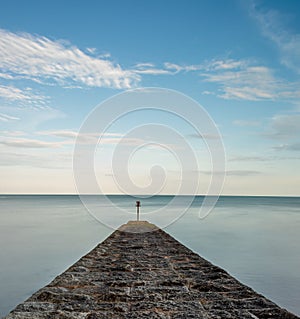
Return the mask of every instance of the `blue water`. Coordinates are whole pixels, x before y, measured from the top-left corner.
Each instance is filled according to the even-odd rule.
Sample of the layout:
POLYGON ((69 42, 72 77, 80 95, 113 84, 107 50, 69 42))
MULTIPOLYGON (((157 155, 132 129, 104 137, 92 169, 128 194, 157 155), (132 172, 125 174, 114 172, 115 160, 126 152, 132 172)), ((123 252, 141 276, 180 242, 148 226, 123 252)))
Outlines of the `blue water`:
MULTIPOLYGON (((276 197, 221 197, 213 211, 204 219, 198 219, 199 208, 204 198, 199 196, 194 201, 186 213, 164 230, 202 256, 225 269, 241 281, 295 314, 300 314, 300 198, 276 197)), ((48 283, 110 234, 112 230, 98 221, 89 214, 78 197, 71 195, 54 196, 8 195, 0 195, 0 317, 4 316, 19 303, 26 299, 34 292, 48 283)), ((98 219, 107 221, 112 225, 117 226, 135 217, 134 198, 127 196, 109 196, 110 205, 100 196, 89 198, 98 219), (116 207, 120 207, 126 212, 122 218, 116 214, 116 207)), ((182 197, 179 204, 167 214, 152 214, 152 211, 165 206, 173 199, 169 196, 157 196, 142 200, 141 219, 149 220, 161 227, 175 210, 184 210, 188 197, 182 197)))

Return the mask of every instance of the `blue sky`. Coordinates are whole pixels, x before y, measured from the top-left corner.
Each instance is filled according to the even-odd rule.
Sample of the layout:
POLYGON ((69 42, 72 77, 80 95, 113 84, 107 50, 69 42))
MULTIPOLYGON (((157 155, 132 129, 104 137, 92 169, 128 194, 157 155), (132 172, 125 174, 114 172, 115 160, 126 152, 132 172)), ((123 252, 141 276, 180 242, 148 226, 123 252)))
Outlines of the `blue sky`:
MULTIPOLYGON (((206 109, 215 122, 221 133, 226 152, 226 180, 222 194, 271 195, 299 195, 300 123, 300 1, 170 1, 10 1, 2 4, 0 14, 0 115, 1 135, 0 142, 1 156, 0 161, 1 193, 75 193, 72 166, 72 157, 75 138, 84 119, 94 107, 106 99, 128 89, 147 87, 162 87, 180 91, 194 99, 206 109)), ((114 147, 127 130, 145 117, 162 119, 165 125, 174 125, 174 118, 165 119, 157 114, 144 114, 140 113, 116 123, 106 137, 98 178, 104 180, 112 175, 110 162, 114 147)), ((148 168, 158 163, 174 173, 168 176, 168 185, 164 192, 172 194, 172 177, 179 169, 171 156, 155 149, 144 149, 135 159, 131 166, 140 168, 132 172, 132 178, 143 187, 149 182, 148 168)), ((199 168, 204 184, 209 182, 206 177, 210 167, 205 153, 192 137, 192 132, 182 123, 178 123, 176 130, 184 132, 199 158, 199 168)), ((119 191, 108 178, 105 192, 112 193, 119 191)))

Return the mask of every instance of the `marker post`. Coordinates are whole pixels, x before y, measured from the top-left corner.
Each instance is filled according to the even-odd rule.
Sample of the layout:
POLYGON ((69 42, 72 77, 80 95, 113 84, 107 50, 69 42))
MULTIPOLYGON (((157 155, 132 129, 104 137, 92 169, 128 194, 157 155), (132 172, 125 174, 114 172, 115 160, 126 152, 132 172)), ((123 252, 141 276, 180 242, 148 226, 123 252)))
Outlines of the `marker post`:
POLYGON ((141 201, 136 201, 137 215, 137 221, 139 221, 140 209, 140 205, 141 207, 140 202, 141 201))

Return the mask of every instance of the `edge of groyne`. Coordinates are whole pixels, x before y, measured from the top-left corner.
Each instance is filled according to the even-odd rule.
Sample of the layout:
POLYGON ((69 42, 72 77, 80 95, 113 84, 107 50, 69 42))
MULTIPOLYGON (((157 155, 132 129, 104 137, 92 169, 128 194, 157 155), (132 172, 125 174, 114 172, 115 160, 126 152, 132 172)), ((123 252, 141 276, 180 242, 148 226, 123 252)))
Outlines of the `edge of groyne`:
POLYGON ((69 318, 76 319, 123 318, 231 318, 248 319, 283 318, 290 319, 299 318, 243 284, 231 276, 224 270, 214 265, 189 249, 164 231, 154 225, 144 221, 136 222, 131 221, 122 226, 50 283, 35 293, 5 317, 7 319, 61 319, 69 318))

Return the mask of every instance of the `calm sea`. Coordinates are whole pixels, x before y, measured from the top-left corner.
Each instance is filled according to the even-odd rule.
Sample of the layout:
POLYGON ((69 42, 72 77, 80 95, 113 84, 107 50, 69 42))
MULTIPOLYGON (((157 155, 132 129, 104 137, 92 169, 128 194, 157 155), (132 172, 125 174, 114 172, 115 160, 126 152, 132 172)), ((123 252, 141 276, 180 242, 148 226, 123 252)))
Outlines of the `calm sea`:
MULTIPOLYGON (((300 198, 276 197, 221 197, 211 214, 204 219, 198 219, 199 210, 203 197, 199 196, 193 202, 191 206, 185 214, 165 229, 170 234, 190 248, 215 264, 220 266, 238 279, 290 311, 300 316, 300 198)), ((34 292, 48 283, 110 234, 113 230, 96 221, 87 211, 77 196, 65 195, 60 196, 2 195, 0 199, 0 317, 4 316, 19 303, 26 299, 34 292)), ((110 196, 109 200, 114 204, 108 204, 101 195, 92 199, 94 207, 97 211, 99 220, 103 216, 116 226, 135 218, 135 199, 128 196, 110 196), (116 218, 115 205, 121 207, 128 212, 124 218, 116 218)), ((142 199, 141 219, 153 221, 159 226, 164 217, 154 217, 150 212, 168 204, 172 198, 168 196, 156 196, 148 199, 142 199)), ((178 210, 183 209, 187 197, 182 197, 182 203, 177 205, 178 210)))

